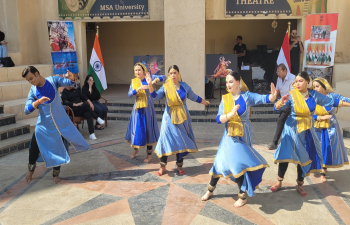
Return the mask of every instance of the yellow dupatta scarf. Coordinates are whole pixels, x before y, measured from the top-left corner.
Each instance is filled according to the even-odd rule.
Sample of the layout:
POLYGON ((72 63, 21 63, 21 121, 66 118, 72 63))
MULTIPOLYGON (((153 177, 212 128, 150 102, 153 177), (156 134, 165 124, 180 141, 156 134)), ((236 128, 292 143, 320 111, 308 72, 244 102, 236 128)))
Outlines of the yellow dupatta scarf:
MULTIPOLYGON (((328 120, 324 120, 320 121, 316 120, 314 126, 316 128, 329 128, 330 124, 330 119, 326 119, 328 120)), ((325 108, 325 107, 318 105, 316 105, 316 109, 315 114, 318 116, 330 115, 329 114, 325 108)))
POLYGON ((187 114, 182 101, 176 90, 175 86, 169 79, 164 85, 165 94, 167 101, 167 105, 169 106, 170 110, 171 122, 174 124, 180 124, 187 120, 187 114))
MULTIPOLYGON (((334 91, 331 86, 326 79, 319 77, 313 80, 315 81, 313 82, 318 81, 320 82, 325 86, 327 93, 334 92, 334 91)), ((328 120, 318 121, 316 119, 315 124, 315 128, 329 128, 330 124, 330 119, 326 119, 328 120)), ((325 108, 325 107, 317 105, 316 108, 315 114, 318 116, 320 116, 329 115, 329 114, 325 108)))
MULTIPOLYGON (((236 136, 241 137, 244 135, 244 131, 242 122, 240 117, 236 111, 235 115, 228 121, 227 131, 228 129, 228 136, 234 137, 236 136)), ((222 96, 223 100, 224 114, 230 113, 235 105, 235 101, 231 93, 229 93, 222 96)))
MULTIPOLYGON (((145 90, 142 89, 138 91, 136 95, 136 102, 135 109, 146 108, 148 106, 147 95, 145 90)), ((142 84, 140 79, 138 77, 133 79, 132 80, 132 88, 135 89, 140 88, 142 84)))
POLYGON ((298 133, 300 133, 309 129, 312 127, 312 120, 311 113, 303 97, 300 92, 296 89, 293 90, 289 92, 292 98, 294 106, 294 110, 296 115, 297 121, 297 127, 298 133))
MULTIPOLYGON (((136 100, 135 109, 145 108, 148 107, 147 95, 145 90, 142 89, 138 91, 136 95, 136 100)), ((138 88, 142 86, 142 84, 141 80, 137 77, 133 79, 132 80, 132 86, 133 90, 138 88)), ((136 63, 134 67, 134 71, 136 66, 141 66, 143 70, 143 71, 145 75, 148 71, 146 67, 141 63, 136 63)), ((136 74, 135 75, 136 77, 136 74)))

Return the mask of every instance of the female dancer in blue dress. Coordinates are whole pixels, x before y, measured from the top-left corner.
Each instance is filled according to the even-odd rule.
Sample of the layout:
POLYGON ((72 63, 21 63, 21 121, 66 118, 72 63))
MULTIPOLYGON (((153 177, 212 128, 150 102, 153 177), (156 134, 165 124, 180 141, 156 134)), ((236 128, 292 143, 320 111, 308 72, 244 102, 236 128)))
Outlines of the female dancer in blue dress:
POLYGON ((238 195, 239 199, 234 205, 236 207, 242 207, 247 201, 247 195, 252 197, 256 188, 262 180, 262 176, 265 169, 268 165, 264 158, 252 147, 252 137, 249 119, 250 109, 251 106, 270 103, 276 99, 277 93, 275 86, 271 83, 271 95, 261 95, 254 93, 241 91, 245 86, 244 82, 240 79, 240 74, 236 72, 231 72, 226 77, 226 85, 229 93, 223 96, 217 116, 217 124, 225 123, 225 130, 212 167, 209 174, 213 176, 208 186, 208 191, 202 198, 203 201, 207 201, 212 194, 220 177, 229 178, 237 183, 240 191, 238 195))
MULTIPOLYGON (((337 120, 335 115, 338 109, 334 107, 324 107, 317 105, 314 117, 315 123, 316 132, 322 146, 323 163, 322 168, 321 179, 322 183, 327 181, 325 176, 328 168, 338 168, 349 164, 349 162, 346 148, 345 148, 340 128, 337 120)), ((346 106, 346 103, 350 103, 350 98, 347 98, 335 93, 334 92, 328 81, 323 78, 316 78, 313 82, 313 86, 316 91, 331 98, 338 99, 343 101, 343 106, 346 106)))
POLYGON ((169 66, 168 75, 168 80, 156 93, 151 84, 151 78, 148 74, 147 80, 152 97, 158 100, 166 97, 166 106, 162 120, 160 137, 155 150, 160 160, 161 167, 158 173, 159 176, 163 175, 166 169, 167 160, 168 156, 176 154, 177 163, 177 170, 182 176, 186 172, 182 169, 183 159, 188 153, 198 152, 191 124, 191 120, 186 103, 186 98, 206 106, 210 104, 209 102, 196 95, 192 90, 190 86, 184 82, 182 82, 181 76, 179 69, 176 65, 169 66))
POLYGON ((70 79, 57 76, 51 76, 47 78, 42 77, 37 69, 33 66, 29 66, 23 70, 22 75, 23 78, 27 79, 31 86, 25 108, 25 114, 28 115, 38 108, 39 112, 37 123, 35 129, 29 148, 29 157, 28 172, 25 178, 28 183, 32 180, 32 176, 36 167, 36 163, 40 153, 47 167, 53 167, 53 172, 54 182, 58 183, 61 181, 59 177, 60 169, 60 165, 70 163, 69 150, 69 143, 71 143, 75 150, 88 150, 90 147, 69 118, 61 103, 61 99, 58 92, 58 87, 66 87, 74 85, 75 76, 69 71, 66 76, 70 79))
POLYGON ((287 107, 291 107, 291 115, 287 118, 282 135, 281 142, 274 155, 274 162, 279 164, 277 183, 270 188, 273 192, 277 191, 282 186, 282 182, 289 163, 293 163, 297 164, 297 190, 303 198, 307 194, 302 187, 304 178, 306 176, 311 172, 320 172, 323 163, 322 154, 322 148, 313 125, 314 122, 312 116, 314 114, 317 104, 322 106, 331 107, 339 107, 344 103, 340 100, 325 96, 313 90, 309 90, 312 86, 312 82, 307 73, 303 71, 296 77, 295 84, 296 88, 283 97, 275 105, 275 110, 282 110, 287 107))
MULTIPOLYGON (((152 159, 152 145, 155 145, 157 143, 159 136, 159 132, 153 100, 150 95, 147 82, 145 78, 146 74, 149 74, 146 67, 141 63, 136 63, 134 67, 135 78, 132 80, 128 94, 130 98, 131 97, 136 96, 135 103, 131 114, 125 140, 126 142, 130 143, 132 148, 134 148, 134 152, 130 158, 132 159, 136 157, 139 149, 147 146, 147 156, 144 162, 147 163, 152 159)), ((163 81, 167 78, 164 75, 160 76, 152 75, 152 84, 163 81)))

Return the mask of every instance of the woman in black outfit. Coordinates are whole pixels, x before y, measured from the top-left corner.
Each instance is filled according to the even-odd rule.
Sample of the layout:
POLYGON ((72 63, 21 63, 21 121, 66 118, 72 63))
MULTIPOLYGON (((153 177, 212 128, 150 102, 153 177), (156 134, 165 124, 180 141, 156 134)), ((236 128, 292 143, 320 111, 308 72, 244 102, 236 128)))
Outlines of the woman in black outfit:
MULTIPOLYGON (((104 120, 105 118, 105 116, 108 110, 107 106, 99 102, 99 100, 101 97, 101 96, 95 85, 93 78, 91 75, 87 75, 86 79, 85 80, 84 85, 82 89, 82 93, 93 103, 94 107, 94 111, 100 118, 104 120)), ((95 129, 98 129, 101 130, 105 128, 96 121, 96 124, 95 129)))

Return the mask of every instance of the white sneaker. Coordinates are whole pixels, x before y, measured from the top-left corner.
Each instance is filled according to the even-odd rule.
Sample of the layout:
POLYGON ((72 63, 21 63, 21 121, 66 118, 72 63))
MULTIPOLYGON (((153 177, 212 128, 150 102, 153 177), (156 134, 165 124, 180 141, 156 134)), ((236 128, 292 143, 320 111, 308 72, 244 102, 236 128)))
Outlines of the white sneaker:
POLYGON ((97 122, 101 125, 105 124, 105 121, 103 120, 99 117, 97 118, 97 122))
POLYGON ((92 133, 89 137, 90 139, 95 140, 97 139, 94 133, 92 133))

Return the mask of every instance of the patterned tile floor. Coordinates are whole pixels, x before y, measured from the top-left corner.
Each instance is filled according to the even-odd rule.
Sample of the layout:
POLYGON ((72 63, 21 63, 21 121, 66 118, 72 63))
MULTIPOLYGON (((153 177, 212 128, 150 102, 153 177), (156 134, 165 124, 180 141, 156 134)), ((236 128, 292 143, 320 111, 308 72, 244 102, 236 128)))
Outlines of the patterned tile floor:
MULTIPOLYGON (((24 180, 28 155, 27 149, 0 159, 0 225, 15 224, 197 224, 203 225, 208 224, 350 224, 350 194, 349 165, 343 168, 330 170, 328 183, 320 184, 319 177, 312 175, 306 179, 305 189, 309 195, 303 199, 295 190, 296 167, 290 165, 282 189, 274 194, 268 189, 276 180, 277 166, 272 163, 273 151, 267 150, 265 146, 270 140, 275 128, 275 123, 252 123, 254 146, 266 159, 270 166, 264 174, 263 180, 254 197, 248 199, 248 205, 238 209, 233 207, 238 191, 237 185, 230 180, 220 179, 218 186, 212 199, 204 203, 199 199, 206 191, 206 186, 210 178, 209 173, 222 133, 222 126, 211 123, 194 123, 193 128, 197 141, 199 152, 188 156, 183 163, 187 175, 182 176, 177 173, 175 167, 175 157, 169 157, 168 172, 160 178, 157 173, 159 167, 158 159, 154 153, 152 162, 146 164, 142 163, 146 153, 142 149, 135 160, 128 159, 133 150, 124 141, 124 134, 128 122, 110 121, 107 129, 96 132, 97 141, 89 141, 92 147, 89 151, 73 153, 69 164, 62 166, 61 173, 62 182, 56 186, 52 180, 52 170, 39 163, 34 175, 34 180, 28 185, 24 180)), ((84 137, 88 138, 87 127, 82 130, 84 137)))

